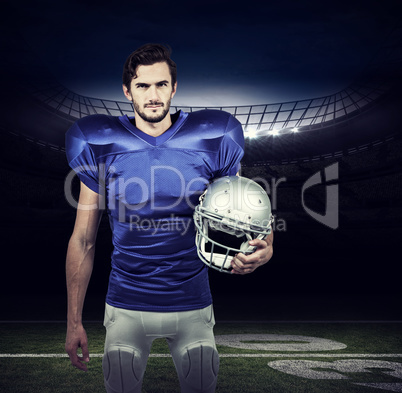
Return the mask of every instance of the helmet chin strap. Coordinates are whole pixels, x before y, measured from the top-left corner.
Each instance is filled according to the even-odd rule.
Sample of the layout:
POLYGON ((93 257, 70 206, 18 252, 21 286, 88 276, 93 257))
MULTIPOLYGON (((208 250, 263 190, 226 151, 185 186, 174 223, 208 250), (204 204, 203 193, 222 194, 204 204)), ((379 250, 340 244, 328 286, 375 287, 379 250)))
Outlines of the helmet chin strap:
MULTIPOLYGON (((255 251, 257 247, 255 246, 251 246, 249 243, 250 240, 253 240, 252 236, 248 233, 245 233, 246 237, 247 237, 247 241, 243 242, 240 247, 240 251, 246 255, 251 253, 255 251)), ((264 234, 260 234, 255 238, 258 239, 263 239, 265 235, 264 234)))
POLYGON ((248 233, 245 233, 247 240, 241 244, 240 249, 241 252, 247 255, 248 254, 252 253, 255 249, 256 247, 249 245, 249 241, 252 240, 252 236, 248 233))

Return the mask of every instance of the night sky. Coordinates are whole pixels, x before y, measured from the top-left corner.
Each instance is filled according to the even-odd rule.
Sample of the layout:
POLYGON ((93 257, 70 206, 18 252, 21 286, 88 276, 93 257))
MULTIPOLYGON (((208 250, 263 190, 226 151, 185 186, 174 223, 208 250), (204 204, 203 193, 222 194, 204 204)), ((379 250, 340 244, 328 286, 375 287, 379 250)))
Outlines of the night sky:
POLYGON ((202 105, 217 106, 271 103, 316 97, 336 93, 354 80, 375 55, 380 45, 397 22, 399 1, 350 1, 346 2, 300 1, 263 2, 203 1, 150 2, 120 1, 45 1, 35 2, 22 1, 7 5, 3 15, 6 34, 19 34, 38 57, 62 84, 75 92, 86 96, 125 100, 121 90, 122 66, 127 56, 140 45, 150 42, 168 44, 173 50, 172 57, 178 65, 178 93, 173 101, 174 105, 202 105))

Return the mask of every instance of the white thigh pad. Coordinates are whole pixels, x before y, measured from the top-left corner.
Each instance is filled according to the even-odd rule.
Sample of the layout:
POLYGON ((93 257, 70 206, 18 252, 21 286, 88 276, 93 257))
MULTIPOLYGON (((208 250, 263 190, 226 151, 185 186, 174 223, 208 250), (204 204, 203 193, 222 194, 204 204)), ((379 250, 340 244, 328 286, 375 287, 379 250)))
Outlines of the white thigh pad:
POLYGON ((141 392, 142 379, 144 374, 147 360, 147 355, 145 359, 142 359, 139 351, 132 347, 120 345, 111 345, 106 349, 103 359, 103 365, 102 363, 105 385, 106 389, 108 393, 134 393, 141 392))
POLYGON ((180 359, 181 364, 175 364, 179 375, 182 391, 187 393, 194 392, 214 392, 216 386, 219 367, 219 358, 218 353, 214 345, 207 341, 202 342, 197 342, 186 347, 180 359))

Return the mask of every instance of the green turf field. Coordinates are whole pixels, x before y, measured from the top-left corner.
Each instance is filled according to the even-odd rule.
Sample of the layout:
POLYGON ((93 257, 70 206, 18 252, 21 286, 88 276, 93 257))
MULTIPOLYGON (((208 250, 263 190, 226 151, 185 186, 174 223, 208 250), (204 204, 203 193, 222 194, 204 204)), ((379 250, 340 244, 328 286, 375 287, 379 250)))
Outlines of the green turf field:
MULTIPOLYGON (((325 393, 402 391, 402 323, 293 323, 217 323, 215 330, 220 358, 220 369, 217 392, 316 392, 325 393)), ((0 393, 14 392, 23 393, 35 392, 48 393, 64 392, 73 393, 86 392, 91 393, 104 392, 101 368, 104 334, 102 323, 90 323, 86 325, 92 357, 88 372, 84 373, 72 368, 64 352, 65 325, 61 323, 0 323, 0 393)), ((158 339, 154 343, 144 379, 143 392, 179 392, 178 382, 172 360, 168 353, 168 348, 164 340, 158 339)))

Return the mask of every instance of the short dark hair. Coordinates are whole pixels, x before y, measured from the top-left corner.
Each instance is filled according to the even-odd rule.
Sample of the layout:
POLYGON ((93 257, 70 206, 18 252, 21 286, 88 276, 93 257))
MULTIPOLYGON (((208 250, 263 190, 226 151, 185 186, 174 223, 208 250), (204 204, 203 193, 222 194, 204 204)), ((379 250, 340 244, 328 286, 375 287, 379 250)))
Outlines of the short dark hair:
POLYGON ((141 65, 152 65, 159 62, 166 62, 169 67, 172 81, 172 86, 174 86, 177 80, 177 67, 175 62, 170 58, 171 54, 171 50, 170 48, 160 44, 145 44, 130 54, 126 60, 123 69, 123 74, 122 81, 129 91, 132 79, 137 77, 137 68, 141 65))

